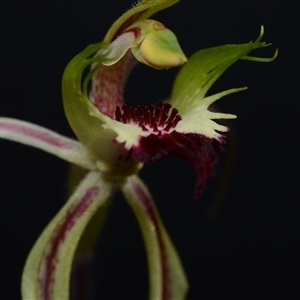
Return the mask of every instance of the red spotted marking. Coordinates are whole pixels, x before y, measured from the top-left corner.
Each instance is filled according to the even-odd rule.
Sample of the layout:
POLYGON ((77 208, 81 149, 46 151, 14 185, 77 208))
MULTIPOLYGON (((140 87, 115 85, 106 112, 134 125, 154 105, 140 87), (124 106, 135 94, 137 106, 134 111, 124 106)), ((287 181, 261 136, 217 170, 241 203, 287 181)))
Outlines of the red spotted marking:
POLYGON ((93 77, 92 91, 91 92, 90 97, 95 106, 99 109, 100 112, 114 119, 114 117, 116 106, 121 106, 124 102, 123 98, 124 88, 129 74, 135 65, 136 65, 137 61, 132 54, 131 51, 127 51, 127 52, 123 58, 115 64, 111 66, 103 66, 97 71, 93 77))
POLYGON ((151 26, 153 30, 157 31, 166 29, 166 26, 160 22, 153 20, 147 19, 142 21, 144 21, 144 22, 149 24, 149 26, 151 26))

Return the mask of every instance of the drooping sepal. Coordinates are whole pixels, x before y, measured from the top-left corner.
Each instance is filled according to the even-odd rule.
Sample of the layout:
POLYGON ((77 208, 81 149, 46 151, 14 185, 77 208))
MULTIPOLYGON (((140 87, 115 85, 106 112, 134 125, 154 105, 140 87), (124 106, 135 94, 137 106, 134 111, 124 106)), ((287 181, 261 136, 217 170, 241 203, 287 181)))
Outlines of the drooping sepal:
POLYGON ((175 248, 170 239, 158 213, 149 191, 140 179, 135 175, 128 178, 123 182, 120 185, 128 203, 133 211, 139 224, 144 240, 147 253, 150 285, 149 290, 149 299, 162 300, 170 300, 175 299, 180 300, 185 299, 188 288, 188 283, 181 263, 175 248))
POLYGON ((78 141, 65 137, 50 130, 34 124, 27 122, 9 118, 0 118, 0 138, 2 138, 20 143, 37 148, 57 156, 69 162, 88 169, 96 169, 95 164, 82 145, 78 141))
POLYGON ((112 190, 113 183, 104 181, 99 173, 91 171, 80 184, 69 200, 49 224, 36 242, 29 255, 26 262, 22 277, 22 293, 23 299, 48 300, 69 299, 69 289, 72 263, 74 254, 81 236, 85 228, 98 209, 105 205, 106 201, 110 198, 112 190))

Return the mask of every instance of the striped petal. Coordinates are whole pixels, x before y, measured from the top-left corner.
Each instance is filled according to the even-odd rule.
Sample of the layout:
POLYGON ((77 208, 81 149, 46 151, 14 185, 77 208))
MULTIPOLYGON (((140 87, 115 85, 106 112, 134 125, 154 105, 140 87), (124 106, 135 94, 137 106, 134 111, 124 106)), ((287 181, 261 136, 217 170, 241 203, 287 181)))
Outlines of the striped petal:
POLYGON ((63 136, 40 126, 27 122, 9 118, 0 118, 0 138, 1 138, 17 142, 37 148, 57 156, 62 159, 80 166, 87 169, 94 169, 96 168, 95 164, 87 153, 83 146, 77 141, 63 136))
POLYGON ((148 264, 150 284, 149 295, 149 299, 162 300, 168 300, 175 299, 180 300, 185 298, 188 289, 188 285, 183 268, 177 253, 171 241, 161 220, 151 196, 148 190, 141 180, 136 176, 131 176, 121 184, 121 188, 128 202, 136 217, 141 229, 145 244, 148 258, 148 264))
POLYGON ((23 299, 48 300, 69 299, 69 291, 72 261, 80 238, 85 228, 96 212, 104 206, 111 195, 113 184, 105 181, 101 177, 98 173, 91 171, 79 185, 69 200, 49 224, 39 238, 28 256, 23 273, 22 280, 22 293, 23 299))

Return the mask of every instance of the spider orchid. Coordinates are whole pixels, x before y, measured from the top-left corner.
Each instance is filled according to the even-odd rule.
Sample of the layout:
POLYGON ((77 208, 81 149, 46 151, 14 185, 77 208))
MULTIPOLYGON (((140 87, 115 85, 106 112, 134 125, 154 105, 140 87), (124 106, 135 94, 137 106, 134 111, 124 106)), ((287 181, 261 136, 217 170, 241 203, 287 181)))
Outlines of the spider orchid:
MULTIPOLYGON (((214 119, 235 119, 235 115, 209 111, 209 105, 226 95, 244 90, 245 88, 233 88, 205 98, 210 87, 227 68, 240 59, 265 62, 274 60, 278 52, 271 58, 258 58, 247 55, 251 50, 269 45, 261 41, 263 29, 256 41, 238 45, 227 45, 201 50, 187 60, 180 47, 174 34, 161 23, 148 18, 153 14, 174 4, 178 0, 142 0, 121 16, 111 27, 101 43, 90 45, 70 61, 65 70, 62 81, 63 102, 66 115, 70 125, 77 137, 78 141, 60 135, 42 127, 23 121, 7 118, 0 118, 0 137, 35 147, 55 155, 79 167, 83 172, 82 179, 70 198, 42 233, 28 256, 22 278, 22 294, 24 299, 48 300, 69 299, 71 269, 75 254, 91 253, 95 236, 90 229, 92 225, 100 228, 99 221, 106 213, 107 205, 117 188, 121 189, 138 222, 142 232, 147 252, 150 284, 149 299, 183 299, 187 293, 188 285, 180 260, 162 222, 147 188, 137 175, 144 162, 151 162, 163 156, 172 155, 190 162, 196 170, 197 180, 194 196, 199 196, 205 184, 206 179, 213 174, 214 165, 225 141, 223 133, 228 131, 227 127, 216 123, 214 119), (169 100, 152 105, 142 106, 130 106, 123 103, 123 91, 128 75, 138 61, 156 69, 164 69, 184 65, 177 76, 169 100)), ((144 89, 150 88, 146 82, 144 89)))

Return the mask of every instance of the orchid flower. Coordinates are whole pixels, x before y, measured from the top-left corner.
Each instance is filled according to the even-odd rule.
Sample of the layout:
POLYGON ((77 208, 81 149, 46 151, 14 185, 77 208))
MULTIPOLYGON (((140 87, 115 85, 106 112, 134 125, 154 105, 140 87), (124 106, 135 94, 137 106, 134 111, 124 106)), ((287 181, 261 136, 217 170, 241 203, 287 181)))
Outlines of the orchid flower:
MULTIPOLYGON (((188 285, 180 260, 162 222, 149 191, 137 174, 143 165, 164 156, 172 155, 190 162, 196 170, 197 180, 194 196, 198 197, 203 189, 207 178, 213 174, 218 152, 222 151, 228 127, 216 123, 214 119, 235 119, 236 115, 210 111, 209 106, 224 96, 247 89, 243 87, 230 89, 210 96, 205 96, 208 90, 227 68, 240 59, 264 62, 272 61, 276 57, 277 53, 271 58, 262 58, 247 56, 251 50, 271 45, 260 41, 263 35, 263 26, 258 38, 253 42, 236 45, 226 45, 198 51, 187 60, 180 47, 175 34, 159 22, 148 18, 153 14, 178 2, 177 0, 142 0, 125 13, 112 25, 101 43, 90 45, 70 61, 65 70, 62 81, 63 102, 66 116, 78 140, 74 140, 28 122, 8 118, 0 117, 0 137, 38 148, 57 156, 77 166, 77 171, 81 172, 80 181, 70 198, 42 233, 33 247, 26 262, 22 278, 22 299, 50 300, 69 299, 71 269, 75 254, 85 254, 91 252, 109 203, 116 189, 121 189, 139 224, 144 240, 148 258, 149 276, 149 299, 183 299, 187 293, 188 285), (132 106, 124 104, 123 90, 130 71, 139 62, 156 69, 166 69, 183 65, 176 78, 170 97, 167 101, 145 106, 132 106)), ((144 91, 150 87, 145 82, 144 91)))

